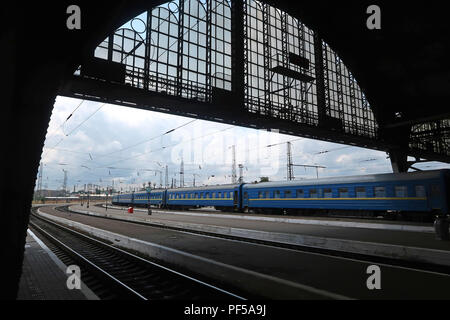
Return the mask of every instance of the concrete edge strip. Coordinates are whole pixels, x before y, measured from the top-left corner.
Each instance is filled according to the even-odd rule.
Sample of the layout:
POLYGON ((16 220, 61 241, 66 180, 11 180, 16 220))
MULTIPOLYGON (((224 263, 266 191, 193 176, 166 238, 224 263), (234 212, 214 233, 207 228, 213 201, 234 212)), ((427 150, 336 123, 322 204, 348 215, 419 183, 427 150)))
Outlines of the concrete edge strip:
MULTIPOLYGON (((347 227, 356 228, 375 229, 413 232, 434 233, 434 227, 405 225, 399 225, 376 223, 353 222, 343 221, 330 221, 306 219, 277 218, 273 217, 260 217, 244 215, 210 214, 190 212, 164 211, 152 209, 153 212, 195 216, 204 216, 222 218, 230 218, 248 220, 275 222, 291 223, 326 226, 339 227, 347 227)), ((147 212, 147 210, 137 209, 135 207, 134 211, 147 212)), ((121 207, 113 206, 107 206, 116 209, 122 209, 121 207)))
POLYGON ((207 232, 265 241, 276 242, 291 245, 295 245, 334 250, 379 257, 430 263, 438 265, 450 266, 450 252, 442 250, 386 244, 321 237, 282 233, 275 233, 263 231, 217 226, 175 222, 159 222, 149 219, 142 219, 126 216, 122 217, 118 217, 113 214, 104 213, 106 214, 75 209, 70 209, 76 212, 89 215, 116 219, 126 221, 154 224, 165 226, 181 228, 185 228, 197 231, 207 232))
MULTIPOLYGON (((38 244, 49 256, 52 260, 65 275, 67 267, 39 238, 29 229, 27 229, 27 231, 30 235, 38 244)), ((81 280, 81 291, 85 297, 89 300, 100 300, 98 296, 81 280)))
POLYGON ((264 294, 266 298, 275 299, 331 299, 348 300, 352 298, 306 285, 235 266, 216 261, 206 258, 157 244, 129 237, 112 232, 93 227, 77 222, 45 213, 38 209, 38 214, 53 221, 61 223, 67 226, 71 226, 95 236, 114 243, 114 245, 139 252, 161 261, 187 268, 196 272, 201 272, 204 276, 214 278, 219 277, 221 281, 234 286, 239 283, 239 287, 250 292, 256 292, 259 294, 264 294))

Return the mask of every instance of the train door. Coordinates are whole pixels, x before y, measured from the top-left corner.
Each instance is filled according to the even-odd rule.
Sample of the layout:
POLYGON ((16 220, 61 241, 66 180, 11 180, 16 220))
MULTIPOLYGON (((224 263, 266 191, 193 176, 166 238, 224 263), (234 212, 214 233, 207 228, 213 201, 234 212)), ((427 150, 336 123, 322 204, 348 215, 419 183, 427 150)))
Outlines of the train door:
POLYGON ((167 204, 167 194, 168 194, 167 190, 164 190, 162 193, 162 198, 161 200, 162 208, 166 208, 167 204))
POLYGON ((233 195, 233 205, 234 209, 238 209, 238 197, 239 199, 238 195, 238 191, 236 190, 234 190, 233 195))
POLYGON ((432 210, 438 211, 440 212, 443 208, 444 195, 443 192, 444 192, 443 187, 441 184, 433 182, 430 186, 430 196, 429 203, 432 210))
POLYGON ((243 202, 242 206, 244 210, 249 207, 249 196, 247 191, 244 191, 243 194, 243 202))

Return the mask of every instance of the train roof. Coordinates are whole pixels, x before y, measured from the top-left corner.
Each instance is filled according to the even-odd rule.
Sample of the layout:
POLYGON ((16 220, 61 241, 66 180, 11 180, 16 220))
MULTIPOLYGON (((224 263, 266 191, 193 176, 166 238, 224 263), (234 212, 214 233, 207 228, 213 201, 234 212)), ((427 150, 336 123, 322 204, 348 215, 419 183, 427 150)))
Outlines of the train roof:
POLYGON ((302 180, 272 182, 266 182, 254 184, 245 184, 244 188, 248 189, 274 187, 304 186, 313 185, 339 184, 356 183, 370 183, 390 181, 411 181, 419 179, 431 179, 440 177, 440 176, 443 171, 450 172, 447 168, 442 170, 434 170, 418 172, 387 174, 377 174, 353 176, 332 177, 326 178, 302 180))
POLYGON ((194 191, 213 190, 233 189, 239 186, 239 184, 227 184, 225 185, 205 186, 200 187, 196 187, 180 188, 168 189, 168 192, 177 192, 194 191))

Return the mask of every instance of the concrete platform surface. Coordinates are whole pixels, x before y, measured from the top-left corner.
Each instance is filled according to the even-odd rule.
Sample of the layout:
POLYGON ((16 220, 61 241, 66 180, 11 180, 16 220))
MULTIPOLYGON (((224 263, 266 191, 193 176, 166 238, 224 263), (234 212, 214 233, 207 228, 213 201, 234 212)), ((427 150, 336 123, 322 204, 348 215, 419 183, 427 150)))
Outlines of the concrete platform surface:
POLYGON ((66 284, 68 277, 65 273, 66 267, 32 232, 31 230, 28 230, 26 241, 24 259, 21 279, 19 285, 19 290, 17 300, 97 300, 98 298, 95 294, 81 282, 81 290, 69 290, 66 284))

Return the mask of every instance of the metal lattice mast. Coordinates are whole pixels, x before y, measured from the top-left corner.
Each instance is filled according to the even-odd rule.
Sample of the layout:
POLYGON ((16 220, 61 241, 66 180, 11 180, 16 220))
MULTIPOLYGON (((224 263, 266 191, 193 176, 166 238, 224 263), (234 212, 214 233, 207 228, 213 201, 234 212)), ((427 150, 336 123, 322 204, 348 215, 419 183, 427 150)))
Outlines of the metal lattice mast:
POLYGON ((236 166, 236 160, 235 145, 233 145, 232 148, 232 182, 234 185, 237 181, 236 166))
POLYGON ((292 157, 291 148, 291 142, 287 142, 287 181, 294 180, 293 169, 292 157))
POLYGON ((38 186, 37 188, 39 197, 42 197, 42 184, 43 168, 43 164, 41 161, 40 166, 38 178, 38 186))
POLYGON ((239 177, 238 181, 239 183, 243 183, 243 165, 241 164, 238 165, 239 169, 239 177))
POLYGON ((64 175, 63 185, 62 188, 64 192, 64 195, 66 195, 67 189, 67 171, 63 169, 64 175))
POLYGON ((167 188, 169 187, 168 176, 168 167, 166 164, 165 169, 165 187, 167 188))
POLYGON ((184 187, 184 163, 183 159, 181 159, 180 170, 180 187, 184 187))

